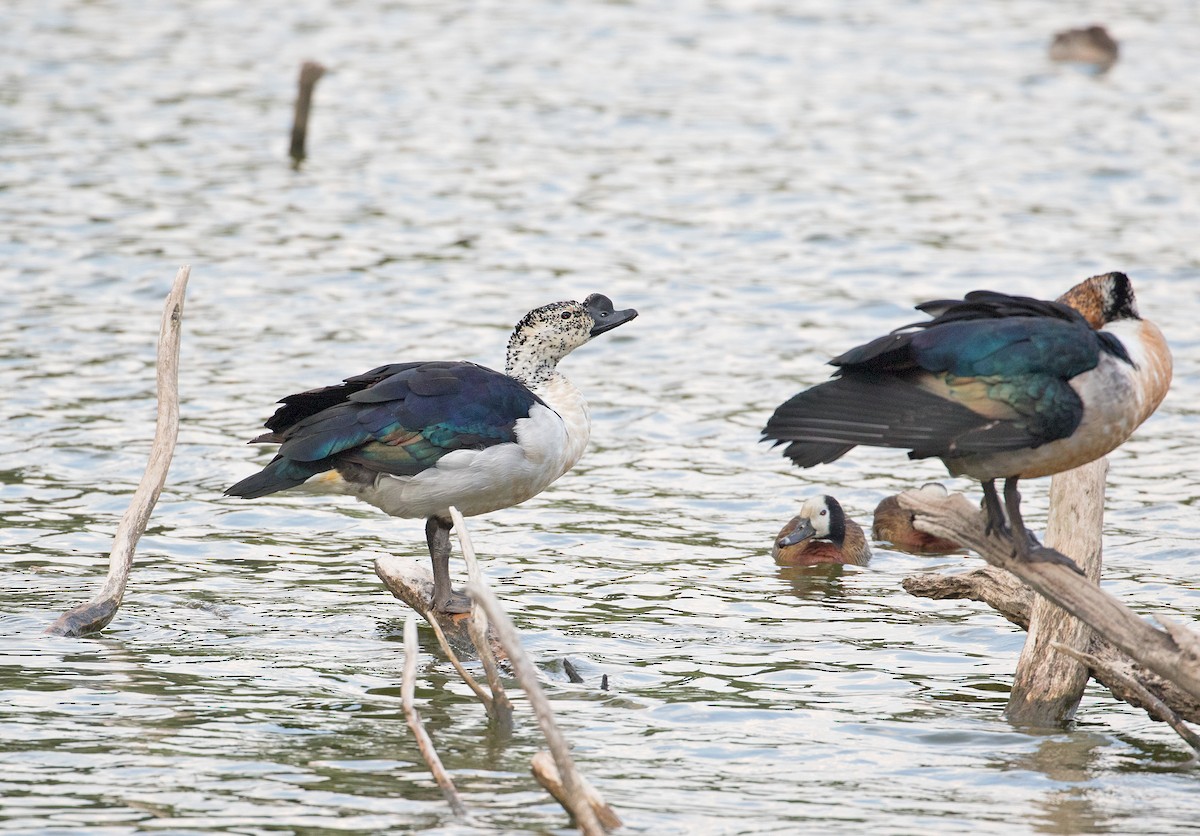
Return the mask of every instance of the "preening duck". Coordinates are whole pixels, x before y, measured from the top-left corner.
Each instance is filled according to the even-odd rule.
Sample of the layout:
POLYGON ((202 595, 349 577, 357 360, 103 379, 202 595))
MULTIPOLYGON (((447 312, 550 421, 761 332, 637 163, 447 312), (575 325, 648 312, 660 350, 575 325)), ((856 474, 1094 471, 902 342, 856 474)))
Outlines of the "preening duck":
POLYGON ((804 500, 799 513, 780 530, 771 553, 777 563, 791 565, 811 565, 835 563, 865 565, 872 555, 861 527, 846 516, 840 503, 833 496, 823 495, 804 500))
MULTIPOLYGON (((917 554, 945 554, 961 550, 962 546, 956 542, 918 530, 913 524, 915 515, 901 507, 896 494, 885 498, 877 506, 873 515, 872 535, 874 539, 889 543, 901 550, 917 554)), ((917 490, 922 493, 929 493, 942 497, 948 496, 948 490, 939 483, 927 483, 917 490)))
POLYGON ((778 407, 763 431, 764 439, 788 444, 783 453, 801 468, 833 461, 860 444, 908 449, 910 458, 939 457, 952 475, 966 475, 982 482, 989 530, 1006 530, 1003 508, 1007 509, 1018 556, 1053 560, 1053 553, 1032 547, 1019 510, 1018 479, 1051 475, 1098 459, 1122 444, 1164 399, 1171 377, 1171 355, 1159 328, 1139 316, 1131 283, 1123 273, 1111 273, 1088 280, 1100 291, 1099 330, 1093 329, 1084 315, 1065 304, 987 291, 970 292, 963 300, 940 300, 917 306, 934 318, 900 328, 831 360, 837 368, 833 379, 800 393, 778 407), (1004 507, 994 484, 1004 478, 1004 507))
POLYGON ((298 486, 326 471, 335 471, 340 478, 313 480, 323 490, 354 495, 395 517, 426 518, 426 536, 434 573, 434 610, 459 613, 470 607, 467 597, 451 589, 449 570, 451 520, 448 507, 455 506, 466 517, 517 505, 539 493, 578 463, 591 434, 588 407, 579 390, 556 369, 559 361, 584 343, 637 317, 635 309, 615 310, 609 298, 594 293, 582 302, 563 301, 532 310, 518 323, 509 341, 504 374, 470 362, 410 362, 385 365, 330 386, 287 396, 265 426, 269 431, 251 441, 280 444, 277 456, 261 471, 231 486, 225 494, 252 499, 298 486))

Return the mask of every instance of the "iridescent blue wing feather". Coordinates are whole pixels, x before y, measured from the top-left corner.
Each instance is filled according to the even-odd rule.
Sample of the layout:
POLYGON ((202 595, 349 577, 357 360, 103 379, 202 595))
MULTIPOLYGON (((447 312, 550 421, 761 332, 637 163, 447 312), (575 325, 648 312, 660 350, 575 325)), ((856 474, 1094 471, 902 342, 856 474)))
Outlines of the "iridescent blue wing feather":
POLYGON ((288 396, 266 425, 270 432, 254 440, 281 444, 278 455, 264 470, 228 488, 227 494, 252 498, 296 486, 317 473, 336 468, 359 478, 373 478, 375 474, 414 475, 432 466, 449 451, 479 449, 516 440, 514 426, 540 399, 518 380, 466 361, 391 364, 345 380, 342 384, 288 396))
POLYGON ((1068 381, 1096 366, 1103 351, 1129 361, 1120 342, 1092 330, 1077 312, 1057 303, 984 291, 969 294, 962 302, 939 301, 920 306, 937 315, 929 321, 905 327, 849 351, 830 361, 838 368, 833 379, 796 395, 777 409, 764 430, 765 438, 789 443, 784 453, 802 467, 834 460, 858 444, 909 449, 914 458, 1033 448, 1071 434, 1082 420, 1083 405, 1068 381))

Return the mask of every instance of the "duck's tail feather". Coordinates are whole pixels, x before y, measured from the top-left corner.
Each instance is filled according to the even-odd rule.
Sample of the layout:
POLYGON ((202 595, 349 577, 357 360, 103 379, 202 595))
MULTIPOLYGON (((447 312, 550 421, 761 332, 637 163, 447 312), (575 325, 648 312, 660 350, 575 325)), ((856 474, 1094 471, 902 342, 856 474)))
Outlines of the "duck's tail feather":
POLYGON ((789 442, 783 453, 801 468, 836 460, 857 445, 908 449, 913 458, 945 456, 985 449, 1009 449, 1027 441, 1027 436, 1008 422, 994 420, 920 387, 913 380, 891 376, 846 374, 798 394, 777 408, 763 431, 764 440, 769 439, 777 444, 789 442))
POLYGON ((328 461, 302 462, 278 456, 259 472, 240 481, 226 490, 225 495, 253 499, 301 485, 310 478, 330 468, 328 461))

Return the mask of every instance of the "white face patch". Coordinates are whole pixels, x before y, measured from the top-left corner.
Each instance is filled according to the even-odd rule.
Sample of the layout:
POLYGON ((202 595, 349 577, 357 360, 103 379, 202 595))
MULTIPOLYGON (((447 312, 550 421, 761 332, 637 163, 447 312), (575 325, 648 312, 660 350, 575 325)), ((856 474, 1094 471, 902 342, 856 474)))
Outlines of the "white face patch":
POLYGON ((820 538, 827 537, 830 532, 830 511, 823 496, 808 498, 803 504, 799 515, 802 519, 806 519, 812 526, 815 531, 815 537, 820 538))

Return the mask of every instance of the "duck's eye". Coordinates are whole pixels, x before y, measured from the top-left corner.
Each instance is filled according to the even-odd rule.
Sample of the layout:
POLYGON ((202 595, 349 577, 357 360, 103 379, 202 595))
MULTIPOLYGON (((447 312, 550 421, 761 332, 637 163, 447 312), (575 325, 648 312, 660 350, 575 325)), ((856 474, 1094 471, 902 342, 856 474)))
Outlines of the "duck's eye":
POLYGON ((563 311, 560 316, 564 320, 569 319, 575 314, 571 311, 563 311))
POLYGON ((827 510, 821 510, 820 512, 820 516, 824 516, 827 515, 827 510))

